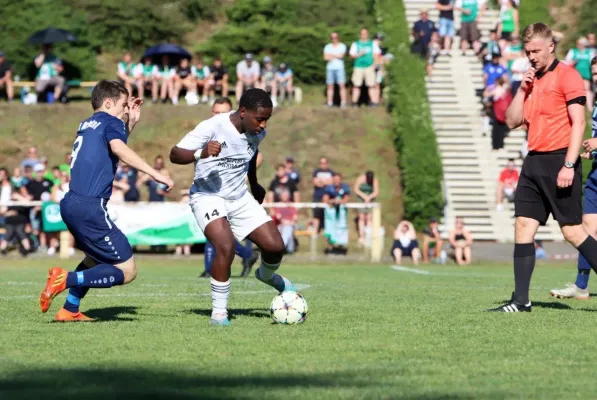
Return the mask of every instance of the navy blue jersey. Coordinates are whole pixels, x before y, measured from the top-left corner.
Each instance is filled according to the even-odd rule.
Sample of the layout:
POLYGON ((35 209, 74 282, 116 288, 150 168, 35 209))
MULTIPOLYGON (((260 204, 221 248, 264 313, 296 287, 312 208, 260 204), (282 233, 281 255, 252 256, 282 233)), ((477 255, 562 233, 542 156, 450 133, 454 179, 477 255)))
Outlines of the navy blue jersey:
POLYGON ((73 145, 71 168, 71 174, 70 191, 80 196, 109 199, 112 192, 112 188, 119 158, 113 154, 109 145, 111 140, 119 139, 127 143, 127 129, 123 121, 104 112, 97 112, 79 125, 76 139, 73 145))

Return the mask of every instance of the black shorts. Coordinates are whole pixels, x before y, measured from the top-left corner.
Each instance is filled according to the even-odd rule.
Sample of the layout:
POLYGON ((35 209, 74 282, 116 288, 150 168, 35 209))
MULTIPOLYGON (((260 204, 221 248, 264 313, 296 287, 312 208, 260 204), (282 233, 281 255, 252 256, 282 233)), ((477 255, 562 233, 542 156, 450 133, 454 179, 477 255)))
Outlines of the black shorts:
POLYGON ((411 241, 409 245, 405 248, 399 240, 394 240, 392 248, 390 254, 393 258, 393 252, 396 248, 397 249, 401 250, 402 256, 407 257, 412 257, 412 252, 419 247, 418 242, 419 241, 415 240, 411 241))
POLYGON ((516 191, 514 202, 515 206, 515 216, 536 219, 543 226, 551 213, 560 225, 577 225, 582 223, 582 168, 580 159, 575 163, 573 185, 564 189, 557 188, 557 176, 564 165, 567 148, 550 152, 530 152, 524 161, 516 191))
POLYGON ((13 241, 16 243, 20 243, 23 240, 27 238, 25 231, 25 226, 24 222, 19 224, 6 224, 5 229, 6 227, 6 233, 4 239, 9 243, 13 241))

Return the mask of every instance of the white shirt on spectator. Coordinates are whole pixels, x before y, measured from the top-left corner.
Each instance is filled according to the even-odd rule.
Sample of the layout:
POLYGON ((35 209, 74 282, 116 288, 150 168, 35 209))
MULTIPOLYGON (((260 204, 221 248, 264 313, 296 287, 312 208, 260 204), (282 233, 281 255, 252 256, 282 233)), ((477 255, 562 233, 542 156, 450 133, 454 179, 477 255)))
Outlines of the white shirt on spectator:
MULTIPOLYGON (((347 48, 345 44, 340 42, 336 46, 332 43, 328 43, 324 48, 324 54, 330 54, 336 57, 339 56, 343 56, 346 54, 347 48)), ((344 63, 343 59, 335 58, 327 62, 326 70, 344 70, 344 63)))
POLYGON ((12 189, 11 185, 0 185, 0 206, 11 201, 12 189))
POLYGON ((236 69, 237 74, 248 77, 250 76, 259 78, 260 74, 260 66, 258 62, 254 61, 252 61, 250 68, 247 63, 246 60, 242 60, 237 64, 236 69))
MULTIPOLYGON (((136 78, 150 78, 144 76, 144 66, 142 63, 138 63, 133 70, 133 77, 136 78)), ((155 65, 153 65, 151 73, 152 77, 160 77, 159 68, 155 65)))
POLYGON ((512 81, 522 81, 524 74, 529 69, 531 65, 527 57, 523 56, 515 59, 512 64, 511 68, 512 72, 512 81))
MULTIPOLYGON (((477 0, 477 5, 479 8, 485 5, 486 4, 486 0, 477 0)), ((456 8, 462 8, 462 0, 456 0, 454 6, 456 8)))
MULTIPOLYGON (((349 52, 350 55, 352 56, 356 56, 357 54, 357 46, 356 42, 353 42, 351 45, 349 52)), ((381 50, 378 44, 374 40, 373 42, 373 53, 374 55, 378 55, 381 54, 381 50)))

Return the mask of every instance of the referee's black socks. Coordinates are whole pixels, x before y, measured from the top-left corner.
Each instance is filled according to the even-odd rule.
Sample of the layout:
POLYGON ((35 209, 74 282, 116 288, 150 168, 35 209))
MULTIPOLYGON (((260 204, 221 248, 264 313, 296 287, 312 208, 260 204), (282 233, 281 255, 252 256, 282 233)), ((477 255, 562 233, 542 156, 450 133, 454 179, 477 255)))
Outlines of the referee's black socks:
MULTIPOLYGON (((536 256, 535 255, 535 247, 534 243, 523 243, 525 244, 516 243, 514 249, 514 266, 515 288, 515 301, 523 306, 529 303, 529 290, 531 278, 535 265, 536 256)), ((594 242, 596 246, 588 245, 592 248, 595 255, 595 260, 597 260, 597 242, 594 242)))
POLYGON ((597 242, 590 234, 587 238, 577 249, 586 259, 594 271, 597 272, 597 242))

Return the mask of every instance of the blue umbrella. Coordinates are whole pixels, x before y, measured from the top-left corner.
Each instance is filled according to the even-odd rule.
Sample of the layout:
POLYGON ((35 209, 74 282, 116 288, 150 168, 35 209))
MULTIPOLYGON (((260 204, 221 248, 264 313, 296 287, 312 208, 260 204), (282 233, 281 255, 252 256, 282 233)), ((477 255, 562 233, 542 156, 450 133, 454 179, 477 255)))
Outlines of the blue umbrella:
POLYGON ((142 58, 151 57, 154 61, 158 61, 161 56, 168 55, 171 59, 176 59, 180 60, 182 58, 192 58, 191 54, 181 47, 177 45, 171 44, 161 44, 150 47, 146 50, 142 57, 142 58))

